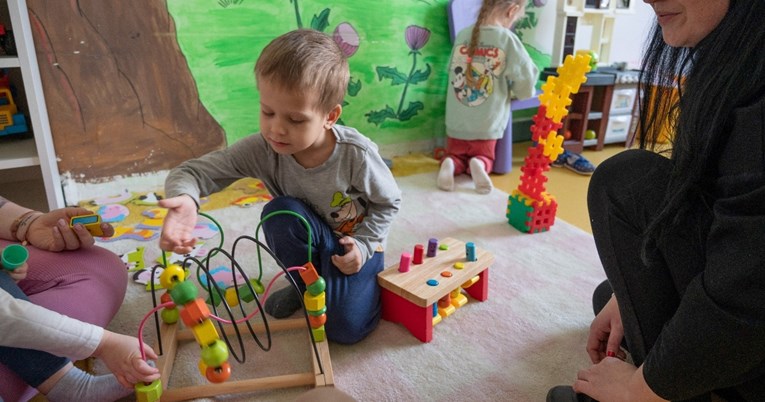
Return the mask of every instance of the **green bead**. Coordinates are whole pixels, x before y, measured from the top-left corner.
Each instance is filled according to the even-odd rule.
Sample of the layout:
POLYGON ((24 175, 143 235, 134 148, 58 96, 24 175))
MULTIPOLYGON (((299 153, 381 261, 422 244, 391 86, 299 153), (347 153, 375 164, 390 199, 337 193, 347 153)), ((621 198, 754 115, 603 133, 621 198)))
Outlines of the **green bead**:
POLYGON ((220 296, 215 288, 212 288, 208 298, 207 297, 206 303, 210 305, 219 306, 222 300, 222 297, 220 296))
POLYGON ((173 301, 176 305, 181 306, 195 299, 198 295, 198 291, 195 285, 192 281, 185 281, 177 284, 170 291, 170 295, 173 301))
POLYGON ((219 367, 228 360, 229 354, 227 347, 224 341, 217 339, 212 343, 202 348, 201 353, 201 360, 209 367, 219 367))
POLYGON ((326 284, 325 280, 321 277, 318 278, 318 279, 311 284, 306 287, 307 291, 313 296, 317 296, 323 292, 324 292, 326 288, 326 284))
POLYGON ((180 313, 178 308, 165 308, 161 310, 160 315, 163 322, 167 324, 174 324, 178 321, 180 313))
MULTIPOLYGON (((242 285, 239 289, 240 299, 243 301, 248 303, 254 300, 254 296, 247 285, 242 285)), ((263 285, 259 280, 255 279, 250 279, 249 282, 255 292, 262 295, 264 293, 265 289, 263 285)))
POLYGON ((319 310, 314 311, 308 310, 307 311, 308 314, 314 316, 319 316, 326 313, 327 309, 326 305, 319 310))

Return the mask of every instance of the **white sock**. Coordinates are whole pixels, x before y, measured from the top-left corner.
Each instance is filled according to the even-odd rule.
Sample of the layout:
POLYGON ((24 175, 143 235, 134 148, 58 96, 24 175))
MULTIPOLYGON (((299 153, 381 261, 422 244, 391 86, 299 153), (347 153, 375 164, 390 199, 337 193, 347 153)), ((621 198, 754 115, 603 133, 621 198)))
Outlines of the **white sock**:
POLYGON ((439 189, 446 191, 454 191, 454 173, 455 169, 453 160, 447 157, 442 161, 440 169, 438 174, 437 181, 437 185, 439 189))
POLYGON ((488 175, 485 170, 485 166, 484 162, 477 158, 471 158, 469 162, 471 173, 472 179, 474 183, 476 192, 482 194, 486 194, 490 193, 493 187, 492 181, 488 175))
POLYGON ((121 385, 113 374, 95 376, 83 371, 76 367, 73 367, 59 380, 47 394, 46 397, 50 402, 95 402, 114 401, 125 397, 133 393, 133 389, 126 388, 121 385))

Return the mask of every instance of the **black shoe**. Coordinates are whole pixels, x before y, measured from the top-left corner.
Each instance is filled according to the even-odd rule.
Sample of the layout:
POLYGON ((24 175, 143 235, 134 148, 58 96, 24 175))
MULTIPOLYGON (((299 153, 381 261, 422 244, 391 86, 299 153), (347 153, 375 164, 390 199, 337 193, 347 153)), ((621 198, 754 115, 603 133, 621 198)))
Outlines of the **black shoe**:
POLYGON ((285 318, 290 316, 303 307, 302 302, 295 289, 291 285, 274 292, 267 297, 264 308, 267 313, 273 317, 278 319, 285 318))
POLYGON ((596 402, 595 400, 584 394, 577 394, 571 386, 555 386, 549 390, 546 399, 547 402, 596 402))

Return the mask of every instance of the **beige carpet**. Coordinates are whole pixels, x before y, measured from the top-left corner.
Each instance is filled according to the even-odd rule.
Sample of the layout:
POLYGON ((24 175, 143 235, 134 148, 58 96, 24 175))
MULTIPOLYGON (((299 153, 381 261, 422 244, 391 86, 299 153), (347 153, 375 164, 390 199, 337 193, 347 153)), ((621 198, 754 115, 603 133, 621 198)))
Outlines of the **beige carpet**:
MULTIPOLYGON (((429 239, 450 237, 471 242, 494 253, 497 262, 489 269, 489 299, 484 302, 472 301, 435 326, 432 343, 421 343, 401 325, 383 321, 368 338, 353 346, 329 344, 336 387, 363 401, 434 401, 453 400, 496 401, 541 401, 551 386, 572 381, 577 370, 589 363, 584 348, 587 332, 592 316, 590 301, 591 290, 604 278, 591 235, 559 219, 549 232, 530 235, 519 232, 507 223, 505 216, 507 194, 496 189, 489 195, 476 195, 467 176, 458 177, 458 190, 452 193, 441 192, 435 188, 435 172, 396 178, 403 192, 403 205, 390 233, 386 262, 389 266, 398 262, 400 254, 429 239)), ((248 359, 243 366, 231 360, 235 379, 256 378, 310 370, 310 356, 305 331, 272 334, 272 349, 268 352, 261 351, 252 339, 244 341, 248 359)), ((223 224, 227 247, 240 234, 253 234, 262 204, 247 209, 231 206, 208 212, 223 224)), ((140 285, 131 283, 123 308, 110 326, 112 330, 135 334, 140 320, 151 306, 149 295, 140 285)), ((198 347, 192 343, 181 349, 170 387, 206 383, 197 371, 198 347)), ((219 397, 215 400, 247 401, 254 400, 292 400, 308 388, 298 388, 219 397)), ((102 244, 120 254, 139 245, 146 247, 147 255, 158 255, 155 242, 125 240, 102 244)), ((251 275, 256 275, 254 252, 242 249, 237 256, 251 275)), ((265 266, 264 280, 270 279, 276 272, 272 263, 265 266)), ((151 329, 144 339, 153 343, 154 336, 151 329)), ((286 284, 282 279, 276 286, 286 284)))

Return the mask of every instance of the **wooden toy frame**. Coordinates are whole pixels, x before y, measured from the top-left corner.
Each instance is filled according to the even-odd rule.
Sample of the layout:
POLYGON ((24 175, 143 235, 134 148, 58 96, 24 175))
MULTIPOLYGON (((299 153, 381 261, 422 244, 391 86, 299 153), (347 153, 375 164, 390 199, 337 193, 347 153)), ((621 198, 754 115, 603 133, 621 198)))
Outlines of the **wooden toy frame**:
MULTIPOLYGON (((313 350, 310 351, 312 358, 313 371, 237 381, 229 381, 218 384, 207 384, 170 389, 168 386, 179 343, 185 341, 194 341, 194 333, 189 329, 181 329, 178 324, 169 325, 162 322, 160 334, 164 352, 158 361, 158 368, 160 372, 163 389, 161 402, 180 401, 204 397, 250 392, 269 389, 287 388, 308 385, 316 387, 334 386, 333 376, 327 340, 315 343, 320 362, 313 350)), ((306 328, 305 318, 298 318, 269 321, 269 330, 274 332, 297 329, 306 328)), ((265 332, 265 326, 261 323, 250 323, 254 331, 265 332)), ((225 327, 225 335, 234 335, 235 329, 229 325, 225 327)), ((239 323, 239 330, 244 333, 249 331, 246 325, 239 323)), ((309 346, 313 340, 308 336, 309 346)))

